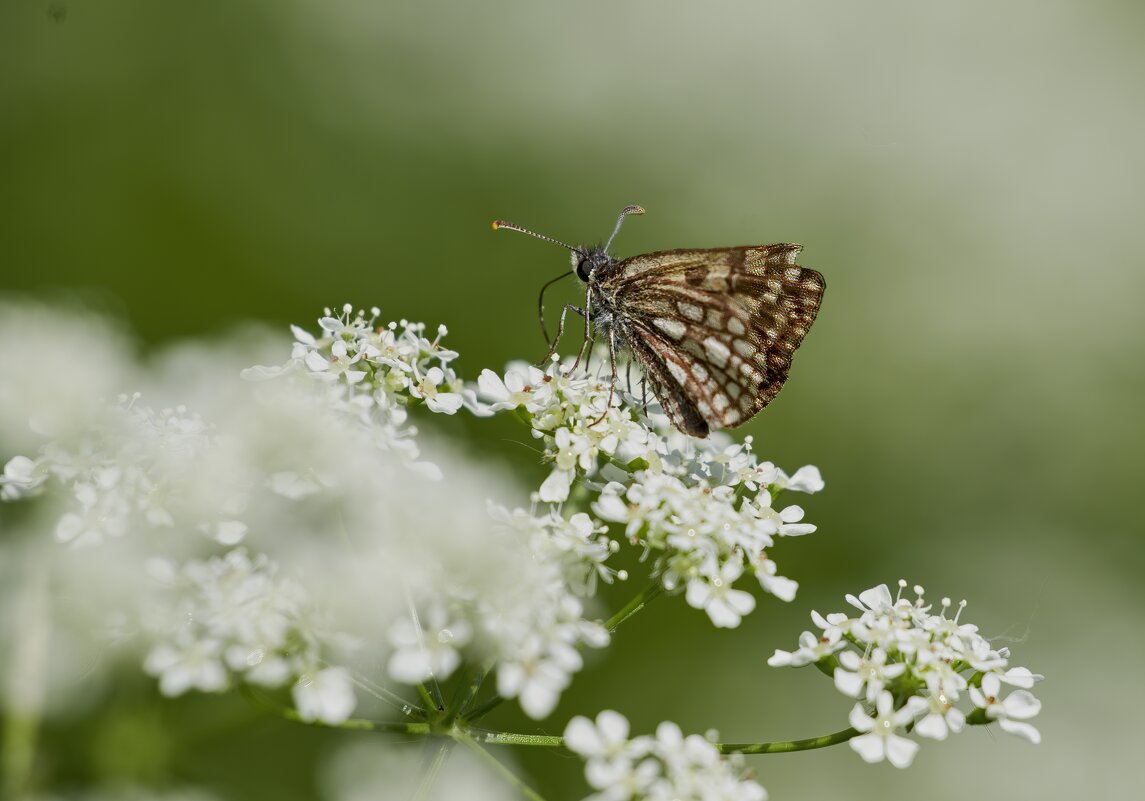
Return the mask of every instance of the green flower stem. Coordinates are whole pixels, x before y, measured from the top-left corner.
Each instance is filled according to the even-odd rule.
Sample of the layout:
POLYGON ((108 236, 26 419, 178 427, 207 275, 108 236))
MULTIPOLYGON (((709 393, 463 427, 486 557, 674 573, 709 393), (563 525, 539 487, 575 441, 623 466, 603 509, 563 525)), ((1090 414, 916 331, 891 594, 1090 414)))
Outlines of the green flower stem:
MULTIPOLYGON (((419 696, 428 708, 440 711, 444 709, 444 704, 432 695, 430 693, 423 682, 419 682, 417 685, 419 696)), ((436 688, 436 681, 431 679, 434 683, 435 690, 436 688)))
POLYGON ((496 745, 526 746, 556 748, 566 748, 563 737, 552 735, 542 735, 524 734, 476 729, 471 729, 470 733, 481 744, 496 745))
POLYGON ((748 754, 782 753, 809 750, 840 744, 860 734, 859 730, 850 727, 831 734, 801 740, 758 743, 720 743, 714 744, 721 754, 731 754, 735 753, 748 754))
POLYGON ((663 592, 663 586, 659 580, 655 579, 652 583, 634 597, 605 623, 605 626, 611 634, 623 623, 642 609, 648 603, 663 592))
POLYGON ((527 785, 517 776, 464 731, 455 730, 452 735, 454 739, 467 747, 485 761, 500 775, 530 801, 545 801, 544 797, 527 785))
POLYGON ((445 721, 446 725, 452 725, 457 718, 467 712, 472 705, 488 673, 492 667, 492 662, 487 662, 471 672, 467 682, 459 683, 455 697, 451 701, 448 713, 445 721))
MULTIPOLYGON (((799 740, 755 743, 716 743, 716 748, 723 754, 756 754, 783 753, 816 749, 842 743, 860 734, 855 728, 848 728, 841 731, 817 737, 799 740)), ((534 747, 567 748, 563 738, 559 736, 524 734, 473 729, 470 734, 482 744, 534 747)))
POLYGON ((429 722, 394 722, 374 721, 363 719, 349 719, 341 723, 333 725, 320 722, 304 720, 295 709, 282 706, 265 697, 248 685, 240 685, 240 693, 253 703, 288 720, 321 727, 396 733, 414 735, 428 735, 434 732, 429 722))

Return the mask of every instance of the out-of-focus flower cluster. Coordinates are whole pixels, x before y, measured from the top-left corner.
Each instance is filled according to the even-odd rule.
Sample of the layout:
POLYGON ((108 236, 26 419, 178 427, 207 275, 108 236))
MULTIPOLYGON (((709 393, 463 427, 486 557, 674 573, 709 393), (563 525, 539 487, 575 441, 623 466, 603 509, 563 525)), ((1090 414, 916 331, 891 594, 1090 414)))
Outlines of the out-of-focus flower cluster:
POLYGON ((346 307, 320 319, 321 337, 296 329, 293 353, 284 366, 249 368, 237 382, 215 373, 216 358, 190 359, 207 371, 196 382, 218 388, 201 411, 150 408, 138 393, 111 404, 90 400, 85 425, 62 437, 42 436, 38 452, 9 456, 0 479, 3 500, 42 499, 36 510, 68 552, 87 551, 92 583, 114 562, 117 590, 105 605, 110 637, 144 631, 150 644, 144 662, 166 694, 222 690, 244 681, 267 687, 290 687, 301 717, 333 724, 346 719, 355 708, 355 683, 364 688, 379 677, 353 671, 383 663, 392 680, 412 684, 446 680, 462 665, 496 663, 499 694, 516 698, 532 717, 547 716, 582 663, 581 646, 605 646, 609 636, 600 624, 585 619, 584 603, 598 576, 613 577, 602 561, 615 546, 587 515, 539 519, 488 501, 504 491, 494 474, 437 445, 442 467, 424 460, 406 409, 423 404, 431 412, 491 414, 449 367, 457 354, 441 346, 444 327, 431 342, 415 323, 384 324, 346 307), (113 558, 99 557, 113 543, 117 549, 113 558))
POLYGON ((1036 743, 1040 741, 1039 731, 1027 721, 1040 712, 1040 701, 1028 690, 1043 677, 1023 667, 1011 667, 1009 648, 994 649, 973 624, 959 622, 965 601, 953 616, 948 616, 952 601, 944 597, 937 614, 917 585, 913 602, 902 594, 908 582, 900 581, 898 595, 893 596, 885 583, 846 600, 861 613, 855 618, 843 613, 811 614, 819 633, 803 632, 796 651, 777 650, 768 661, 771 666, 801 666, 814 663, 832 673, 837 690, 861 701, 852 708, 849 724, 862 734, 849 740, 852 748, 867 762, 889 761, 897 767, 908 767, 918 749, 918 743, 902 735, 904 731, 942 741, 968 724, 997 721, 1002 730, 1036 743), (1003 696, 1002 685, 1014 688, 1003 696))
MULTIPOLYGON (((651 560, 649 568, 667 591, 684 591, 688 605, 704 610, 717 627, 735 627, 756 604, 752 595, 735 584, 744 573, 752 574, 764 590, 785 601, 794 598, 798 583, 780 575, 769 553, 777 538, 811 533, 816 526, 802 522, 804 513, 798 505, 774 508, 775 497, 784 490, 812 493, 824 488, 818 469, 808 465, 790 476, 771 463, 757 460, 750 437, 738 444, 719 432, 701 441, 678 432, 655 406, 646 408, 641 399, 611 387, 611 376, 602 379, 584 372, 569 374, 555 361, 545 370, 523 364, 512 364, 504 377, 486 369, 478 379, 481 397, 495 410, 512 410, 528 423, 534 437, 542 443, 551 471, 533 498, 543 511, 533 513, 536 527, 550 526, 570 497, 591 509, 601 521, 623 526, 625 538, 651 560)), ((596 546, 575 549, 590 571, 609 581, 613 576, 603 564, 613 549, 596 540, 596 546)), ((596 524, 582 516, 580 526, 593 531, 596 524)))
MULTIPOLYGON (((295 339, 290 360, 278 367, 254 367, 243 372, 245 377, 256 380, 301 372, 327 387, 326 407, 360 418, 377 442, 402 454, 411 461, 418 459, 417 430, 408 420, 408 408, 423 402, 432 412, 453 415, 463 407, 482 417, 490 412, 477 402, 475 392, 464 384, 450 365, 459 354, 440 345, 448 330, 441 324, 432 340, 426 337, 424 324, 403 320, 378 324, 380 310, 375 307, 366 313, 347 304, 337 314, 329 308, 318 322, 320 332, 317 336, 297 326, 291 326, 295 339)), ((424 468, 436 475, 431 465, 424 468)))
POLYGON ((568 748, 586 760, 585 774, 588 784, 599 792, 591 797, 595 801, 736 801, 764 801, 768 796, 763 787, 745 775, 742 756, 722 757, 711 741, 699 735, 684 736, 676 723, 664 722, 659 725, 654 736, 644 735, 629 739, 629 721, 618 712, 607 710, 600 713, 594 721, 582 716, 574 717, 565 729, 564 738, 568 748))

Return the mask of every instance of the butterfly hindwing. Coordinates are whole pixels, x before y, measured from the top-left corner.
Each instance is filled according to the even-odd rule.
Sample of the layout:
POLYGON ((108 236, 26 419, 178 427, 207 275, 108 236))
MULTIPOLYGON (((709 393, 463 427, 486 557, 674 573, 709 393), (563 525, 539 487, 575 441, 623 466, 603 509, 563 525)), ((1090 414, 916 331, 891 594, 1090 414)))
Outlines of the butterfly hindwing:
POLYGON ((709 426, 733 427, 746 421, 770 402, 785 382, 793 355, 816 316, 825 286, 820 273, 794 264, 801 247, 792 243, 719 249, 675 250, 641 255, 617 263, 601 281, 601 290, 611 295, 619 329, 650 377, 665 410, 679 428, 702 437, 692 419, 697 413, 709 426))

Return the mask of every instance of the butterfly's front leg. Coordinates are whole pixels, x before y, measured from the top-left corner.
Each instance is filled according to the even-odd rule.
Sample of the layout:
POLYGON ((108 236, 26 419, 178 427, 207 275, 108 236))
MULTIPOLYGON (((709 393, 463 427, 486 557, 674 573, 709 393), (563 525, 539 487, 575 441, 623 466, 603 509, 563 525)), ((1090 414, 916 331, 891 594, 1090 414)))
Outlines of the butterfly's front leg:
POLYGON ((617 381, 617 367, 616 354, 617 350, 616 331, 615 327, 610 326, 607 330, 607 334, 611 372, 609 393, 604 410, 599 417, 590 424, 589 427, 595 426, 605 419, 612 405, 617 381))
MULTIPOLYGON (((566 314, 571 310, 585 318, 585 335, 587 340, 588 332, 588 312, 573 304, 565 304, 560 315, 557 332, 550 345, 549 351, 538 366, 546 370, 548 364, 556 352, 565 327, 566 314)), ((577 363, 579 363, 580 356, 578 355, 577 363)), ((573 365, 575 370, 576 364, 573 365)))

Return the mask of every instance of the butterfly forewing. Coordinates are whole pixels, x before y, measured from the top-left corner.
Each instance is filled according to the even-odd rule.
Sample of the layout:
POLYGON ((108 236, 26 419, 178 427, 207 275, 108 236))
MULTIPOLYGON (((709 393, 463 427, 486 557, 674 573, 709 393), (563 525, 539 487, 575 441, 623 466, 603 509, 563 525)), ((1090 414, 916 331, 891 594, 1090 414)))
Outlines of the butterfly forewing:
POLYGON ((673 250, 637 256, 617 263, 600 281, 600 290, 609 296, 617 328, 650 379, 655 392, 671 421, 683 431, 698 436, 707 435, 709 426, 734 427, 748 420, 775 397, 787 377, 793 355, 816 316, 826 284, 818 272, 794 264, 801 247, 791 243, 721 249, 673 250))

